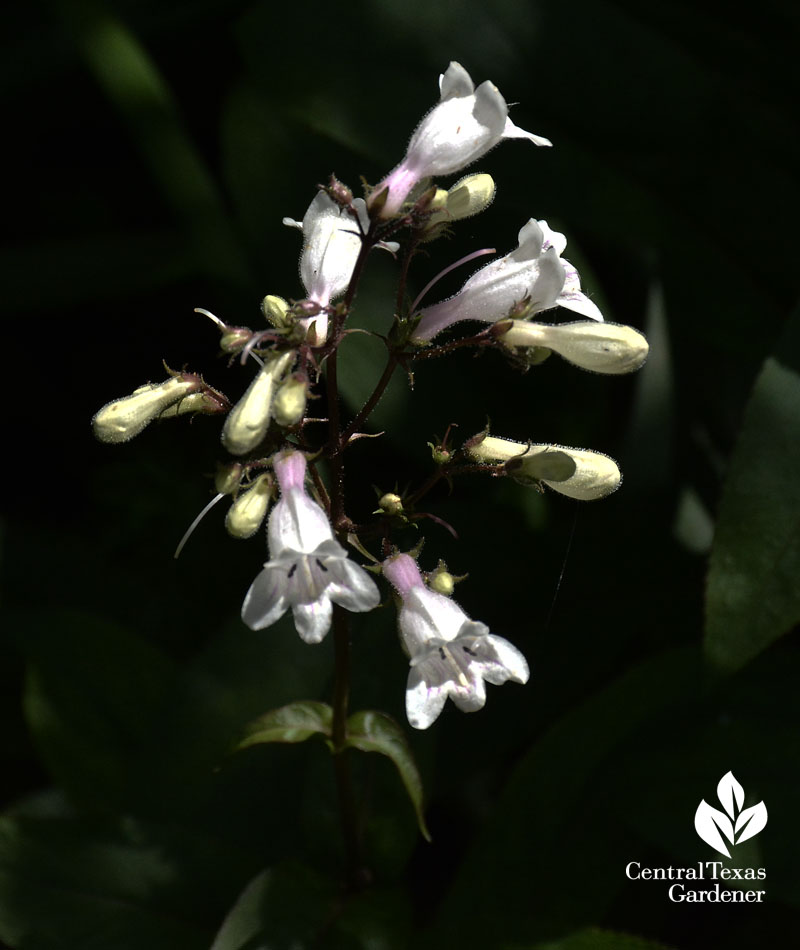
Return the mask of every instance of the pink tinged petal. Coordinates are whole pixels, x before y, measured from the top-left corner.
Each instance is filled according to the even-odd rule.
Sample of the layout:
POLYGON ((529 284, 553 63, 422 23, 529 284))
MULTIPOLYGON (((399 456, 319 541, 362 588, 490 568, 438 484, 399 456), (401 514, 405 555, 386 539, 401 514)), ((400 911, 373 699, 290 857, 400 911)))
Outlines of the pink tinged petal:
POLYGON ((399 554, 384 561, 382 567, 384 574, 401 596, 405 595, 414 587, 423 587, 424 583, 420 572, 414 559, 409 554, 399 554))
POLYGON ((554 247, 559 257, 563 254, 567 245, 566 237, 563 233, 552 230, 545 220, 538 222, 543 240, 543 248, 554 247))
POLYGON ((320 643, 330 628, 332 613, 332 606, 326 592, 317 600, 311 603, 296 603, 292 607, 294 622, 298 633, 303 640, 308 643, 320 643))
POLYGON ((260 630, 272 625, 284 614, 289 605, 285 593, 285 571, 276 565, 267 565, 256 578, 247 593, 242 608, 242 619, 247 626, 254 630, 260 630))
POLYGON ((584 294, 580 292, 572 292, 564 291, 558 297, 556 301, 556 305, 566 308, 596 322, 604 322, 604 318, 599 308, 584 294))
POLYGON ((303 489, 307 463, 305 457, 301 452, 293 451, 286 451, 276 455, 273 460, 273 466, 281 491, 285 492, 291 489, 303 489))

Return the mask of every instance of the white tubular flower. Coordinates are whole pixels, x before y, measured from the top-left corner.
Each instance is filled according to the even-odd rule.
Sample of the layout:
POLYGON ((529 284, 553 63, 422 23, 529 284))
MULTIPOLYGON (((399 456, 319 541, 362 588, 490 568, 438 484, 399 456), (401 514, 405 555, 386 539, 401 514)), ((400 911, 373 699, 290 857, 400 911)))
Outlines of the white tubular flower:
MULTIPOLYGON (((368 232, 369 220, 364 199, 353 199, 351 206, 356 212, 358 221, 323 191, 319 191, 300 222, 288 217, 283 218, 283 224, 302 230, 304 241, 300 259, 300 276, 309 300, 321 307, 320 313, 298 321, 307 329, 310 345, 323 345, 327 337, 328 317, 325 307, 347 290, 362 245, 361 234, 368 232)), ((380 242, 377 246, 394 253, 400 246, 395 242, 380 242)))
POLYGON ((388 558, 383 564, 383 572, 402 598, 399 619, 400 634, 411 664, 406 693, 406 709, 409 722, 416 729, 427 729, 441 713, 448 696, 461 711, 470 712, 482 708, 486 700, 485 681, 497 686, 509 680, 526 683, 530 674, 527 662, 520 652, 505 639, 491 634, 485 624, 471 620, 459 606, 448 597, 427 588, 413 558, 405 553, 388 558))
POLYGON ((160 416, 164 411, 202 388, 203 384, 201 379, 192 373, 177 374, 161 384, 148 384, 137 389, 133 394, 109 403, 97 412, 92 421, 95 436, 101 441, 109 443, 119 443, 127 441, 137 435, 154 419, 160 416))
POLYGON ((574 323, 551 325, 515 319, 508 330, 500 338, 501 342, 511 347, 541 347, 557 353, 568 362, 583 369, 605 374, 624 374, 638 370, 646 361, 649 349, 646 337, 632 327, 588 320, 574 323))
POLYGON ((451 62, 447 70, 439 77, 440 101, 422 120, 412 135, 404 160, 372 190, 375 199, 386 190, 386 199, 380 214, 387 217, 396 213, 411 190, 421 179, 452 174, 466 167, 488 152, 504 138, 525 138, 540 146, 553 144, 547 139, 518 128, 508 116, 508 106, 496 86, 487 80, 476 89, 467 71, 458 62, 451 62))
MULTIPOLYGON (((310 334, 312 345, 324 344, 327 334, 328 316, 324 309, 337 297, 346 292, 362 243, 357 221, 324 192, 320 191, 311 203, 300 223, 288 217, 283 219, 283 224, 302 229, 304 242, 300 260, 300 276, 309 300, 324 308, 319 314, 300 321, 308 329, 312 327, 310 334)), ((363 199, 356 199, 353 203, 365 233, 369 223, 363 199)))
POLYGON ((559 256, 566 246, 564 235, 551 230, 545 221, 530 219, 518 234, 519 246, 504 257, 485 266, 470 277, 459 292, 451 298, 422 310, 422 316, 412 339, 417 342, 427 342, 446 327, 463 320, 475 320, 490 323, 506 318, 517 306, 524 305, 526 314, 534 314, 560 306, 575 310, 592 319, 602 321, 602 313, 580 290, 580 282, 576 269, 559 256))
POLYGON ((307 495, 304 483, 307 462, 299 451, 287 451, 276 456, 273 463, 282 496, 273 509, 268 522, 269 560, 248 590, 242 609, 242 619, 251 629, 258 630, 272 625, 291 607, 299 636, 307 643, 319 643, 329 630, 332 614, 331 601, 353 612, 369 611, 378 605, 380 598, 378 588, 363 568, 350 561, 343 547, 334 539, 331 526, 323 510, 307 495))
POLYGON ((276 388, 295 356, 294 351, 289 351, 276 355, 268 356, 259 372, 242 397, 226 417, 221 436, 223 445, 234 455, 243 455, 257 447, 265 437, 269 427, 273 400, 276 388))
POLYGON ((482 441, 468 448, 469 454, 478 461, 507 463, 514 462, 513 476, 522 483, 544 484, 560 494, 579 500, 595 500, 609 495, 619 487, 622 478, 619 468, 613 459, 601 453, 555 445, 540 444, 528 445, 501 438, 486 436, 482 441))

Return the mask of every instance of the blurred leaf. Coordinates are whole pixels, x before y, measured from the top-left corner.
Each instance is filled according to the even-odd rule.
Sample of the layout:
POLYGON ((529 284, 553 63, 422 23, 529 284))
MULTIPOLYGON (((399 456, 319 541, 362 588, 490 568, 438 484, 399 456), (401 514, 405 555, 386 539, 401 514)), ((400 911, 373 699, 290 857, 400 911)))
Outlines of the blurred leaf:
POLYGON ((372 711, 363 711, 353 714, 347 721, 347 745, 368 752, 377 752, 390 758, 397 768, 415 811, 420 832, 430 842, 431 837, 424 820, 422 781, 405 734, 400 726, 390 717, 384 713, 372 711))
POLYGON ((598 928, 589 928, 552 942, 537 944, 533 950, 670 950, 665 944, 645 939, 641 937, 598 928))
POLYGON ((74 33, 88 65, 102 89, 130 127, 135 142, 165 196, 184 223, 193 242, 195 253, 205 272, 241 286, 248 284, 248 266, 215 183, 184 127, 171 92, 152 59, 130 30, 100 4, 87 0, 69 2, 61 1, 58 8, 74 33))
POLYGON ((257 744, 278 742, 283 743, 295 743, 304 741, 316 734, 330 737, 332 728, 333 710, 328 704, 314 701, 299 701, 266 713, 248 725, 243 739, 238 742, 236 749, 240 750, 257 744))
POLYGON ((72 821, 46 820, 12 820, 0 818, 0 938, 13 946, 38 947, 90 950, 171 950, 206 950, 210 934, 198 920, 198 908, 186 908, 169 893, 181 875, 160 848, 140 845, 121 834, 101 833, 72 821))
POLYGON ((228 914, 210 950, 299 950, 319 946, 332 946, 330 942, 321 943, 320 938, 329 928, 337 912, 337 887, 330 881, 305 866, 294 862, 262 871, 247 885, 228 914))
POLYGON ((800 477, 800 372, 800 311, 794 312, 776 356, 767 359, 753 389, 724 486, 708 574, 705 643, 706 654, 717 667, 730 671, 741 667, 800 621, 800 477))
POLYGON ((17 628, 19 649, 31 660, 24 698, 25 714, 34 739, 49 769, 68 791, 85 803, 99 808, 128 807, 151 780, 142 770, 142 757, 148 755, 158 724, 157 718, 174 678, 173 664, 155 648, 108 621, 86 614, 66 610, 42 612, 17 628))
POLYGON ((209 950, 241 950, 251 938, 257 935, 261 925, 261 906, 270 883, 270 871, 264 870, 249 882, 227 915, 209 950))

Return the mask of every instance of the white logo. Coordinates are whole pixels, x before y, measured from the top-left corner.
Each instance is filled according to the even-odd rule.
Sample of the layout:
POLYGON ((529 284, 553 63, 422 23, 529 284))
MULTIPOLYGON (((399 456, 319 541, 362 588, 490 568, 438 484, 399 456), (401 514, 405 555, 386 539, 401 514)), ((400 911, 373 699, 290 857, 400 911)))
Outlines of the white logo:
POLYGON ((695 828, 699 836, 714 849, 729 858, 730 853, 722 836, 723 834, 732 846, 755 836, 764 828, 767 822, 767 811, 763 800, 754 806, 742 809, 745 791, 730 771, 722 777, 717 787, 717 794, 725 812, 712 807, 702 800, 695 813, 695 828))

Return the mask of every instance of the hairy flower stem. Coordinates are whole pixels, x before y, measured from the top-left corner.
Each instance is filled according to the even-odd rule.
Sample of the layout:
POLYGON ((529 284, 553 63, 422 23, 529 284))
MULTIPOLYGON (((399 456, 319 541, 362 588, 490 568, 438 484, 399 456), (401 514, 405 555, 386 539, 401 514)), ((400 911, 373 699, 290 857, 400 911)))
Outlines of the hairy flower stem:
MULTIPOLYGON (((347 612, 338 604, 334 604, 332 622, 334 639, 335 667, 332 734, 334 770, 345 854, 345 878, 348 891, 353 892, 361 889, 368 883, 369 874, 364 866, 357 820, 357 811, 350 770, 350 752, 346 749, 350 667, 350 636, 347 612)), ((340 543, 346 543, 344 492, 344 466, 343 453, 349 435, 341 431, 337 367, 337 351, 343 335, 344 324, 356 292, 367 257, 374 243, 376 226, 373 222, 364 238, 345 297, 333 322, 331 339, 332 347, 327 359, 326 375, 329 427, 329 445, 331 472, 330 517, 334 531, 340 543)))
POLYGON ((399 361, 395 353, 391 352, 388 358, 387 363, 381 376, 372 393, 360 410, 346 428, 342 437, 344 443, 346 444, 354 433, 359 430, 366 421, 384 393, 394 373, 399 361))
POLYGON ((340 605, 333 605, 333 624, 335 659, 335 680, 334 684, 332 738, 334 750, 333 758, 339 810, 345 853, 346 882, 348 891, 359 891, 368 883, 369 875, 364 865, 357 819, 357 811, 350 770, 350 752, 346 749, 350 664, 350 641, 348 615, 340 605))

